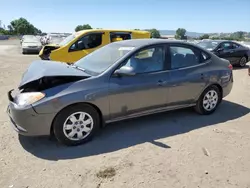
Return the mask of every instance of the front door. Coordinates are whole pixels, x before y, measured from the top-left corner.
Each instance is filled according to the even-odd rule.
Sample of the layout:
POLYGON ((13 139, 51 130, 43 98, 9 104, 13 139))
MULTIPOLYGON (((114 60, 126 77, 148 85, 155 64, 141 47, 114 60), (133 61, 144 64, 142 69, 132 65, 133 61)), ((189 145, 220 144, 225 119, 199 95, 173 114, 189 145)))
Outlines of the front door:
POLYGON ((166 105, 166 101, 168 94, 168 89, 166 85, 167 81, 169 78, 169 72, 165 71, 166 70, 165 63, 165 46, 158 46, 145 49, 133 55, 124 63, 120 66, 132 66, 136 74, 132 76, 111 76, 109 90, 110 88, 110 109, 111 119, 119 118, 119 117, 131 115, 138 113, 149 111, 163 107, 166 105))
POLYGON ((192 104, 202 91, 206 85, 206 79, 208 79, 208 75, 205 73, 208 65, 209 57, 205 52, 201 52, 200 50, 190 46, 178 44, 173 44, 175 45, 170 45, 169 50, 170 54, 171 64, 170 78, 168 84, 170 89, 169 93, 168 102, 167 100, 169 106, 175 106, 192 104))
POLYGON ((232 43, 228 42, 224 42, 220 44, 219 49, 221 49, 220 51, 216 52, 219 57, 222 58, 229 60, 231 64, 232 63, 233 65, 234 61, 234 54, 235 56, 232 43))
POLYGON ((69 47, 68 52, 68 58, 67 58, 70 63, 76 62, 77 61, 83 57, 87 55, 97 49, 104 45, 103 42, 103 33, 90 33, 92 34, 88 34, 82 37, 69 47))

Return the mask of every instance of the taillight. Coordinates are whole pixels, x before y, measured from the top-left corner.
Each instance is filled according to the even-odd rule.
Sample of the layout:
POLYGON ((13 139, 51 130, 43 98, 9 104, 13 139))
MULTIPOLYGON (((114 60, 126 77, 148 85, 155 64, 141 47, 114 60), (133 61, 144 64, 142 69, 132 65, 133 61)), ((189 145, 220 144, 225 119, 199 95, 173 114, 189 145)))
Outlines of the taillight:
POLYGON ((233 66, 230 64, 229 63, 228 68, 231 70, 233 70, 233 66))

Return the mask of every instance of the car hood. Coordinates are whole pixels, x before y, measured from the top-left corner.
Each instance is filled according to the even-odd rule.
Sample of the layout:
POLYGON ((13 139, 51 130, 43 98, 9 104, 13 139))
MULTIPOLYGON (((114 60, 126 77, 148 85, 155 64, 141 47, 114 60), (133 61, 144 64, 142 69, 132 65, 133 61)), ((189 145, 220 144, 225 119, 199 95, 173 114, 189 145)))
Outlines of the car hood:
POLYGON ((23 42, 22 45, 25 46, 41 46, 41 43, 39 42, 23 42))
POLYGON ((57 77, 72 76, 86 78, 91 76, 87 74, 81 70, 79 70, 75 68, 71 65, 67 65, 66 63, 51 61, 38 60, 33 62, 32 63, 25 72, 22 77, 21 82, 19 86, 19 88, 30 82, 37 80, 44 77, 57 77))

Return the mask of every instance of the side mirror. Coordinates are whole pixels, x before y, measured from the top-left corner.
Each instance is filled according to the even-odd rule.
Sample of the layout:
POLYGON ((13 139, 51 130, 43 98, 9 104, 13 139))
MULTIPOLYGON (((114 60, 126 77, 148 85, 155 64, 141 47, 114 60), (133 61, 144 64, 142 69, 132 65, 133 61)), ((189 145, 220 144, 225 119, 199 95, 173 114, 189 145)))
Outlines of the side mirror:
POLYGON ((218 47, 217 52, 221 52, 225 50, 223 48, 219 48, 218 47))
POLYGON ((123 76, 132 76, 136 74, 133 67, 129 66, 122 66, 121 68, 116 70, 114 73, 114 75, 123 76))

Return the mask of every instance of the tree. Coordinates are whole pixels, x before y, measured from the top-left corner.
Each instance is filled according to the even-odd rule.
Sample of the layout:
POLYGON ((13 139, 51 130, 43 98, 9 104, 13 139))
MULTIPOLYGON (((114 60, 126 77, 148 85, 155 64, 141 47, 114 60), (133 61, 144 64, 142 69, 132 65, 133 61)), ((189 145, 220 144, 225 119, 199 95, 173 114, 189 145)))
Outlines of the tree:
POLYGON ((156 28, 155 30, 154 28, 150 30, 151 34, 151 38, 160 38, 161 37, 160 33, 156 28))
POLYGON ((209 39, 209 35, 207 34, 205 34, 199 37, 200 40, 206 39, 209 39))
POLYGON ((235 40, 243 40, 244 38, 244 32, 242 31, 238 31, 233 33, 229 36, 235 40))
POLYGON ((139 29, 133 29, 136 30, 141 30, 139 29))
POLYGON ((85 25, 80 25, 76 26, 75 30, 76 32, 82 30, 92 29, 92 27, 88 24, 83 24, 85 25))
POLYGON ((82 27, 82 25, 77 25, 75 29, 76 32, 82 30, 83 30, 82 27))
POLYGON ((85 24, 82 26, 83 30, 89 29, 93 29, 92 28, 89 24, 85 24))
POLYGON ((12 29, 13 34, 19 34, 23 35, 28 34, 37 34, 41 33, 41 30, 37 29, 35 26, 30 23, 24 18, 21 17, 21 18, 11 21, 10 26, 10 27, 8 25, 8 28, 13 28, 12 29))
POLYGON ((178 39, 185 39, 188 37, 185 36, 186 32, 186 29, 182 28, 178 28, 176 31, 176 33, 175 38, 178 39))

